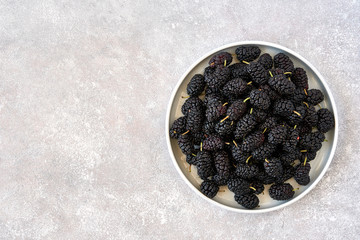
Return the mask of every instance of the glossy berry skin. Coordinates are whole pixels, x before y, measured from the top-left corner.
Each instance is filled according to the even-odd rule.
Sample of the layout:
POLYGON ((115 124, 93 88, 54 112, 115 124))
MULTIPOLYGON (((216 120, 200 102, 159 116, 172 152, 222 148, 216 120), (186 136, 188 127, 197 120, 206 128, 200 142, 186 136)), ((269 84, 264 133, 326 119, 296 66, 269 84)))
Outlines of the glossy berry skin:
POLYGON ((259 109, 265 110, 269 108, 271 103, 269 96, 263 91, 257 89, 250 91, 250 104, 259 109))
POLYGON ((270 197, 274 199, 275 200, 286 200, 291 199, 294 195, 293 187, 288 183, 283 183, 279 184, 274 184, 270 187, 269 192, 270 197))
POLYGON ((236 202, 245 208, 249 209, 253 209, 257 207, 259 205, 259 201, 258 197, 254 194, 247 194, 243 195, 235 195, 234 197, 236 202))
POLYGON ((278 75, 273 76, 275 77, 270 77, 269 81, 268 82, 269 86, 279 93, 281 95, 289 95, 293 94, 296 88, 295 84, 293 82, 289 81, 285 75, 286 74, 280 74, 278 75))
POLYGON ((311 90, 307 90, 307 94, 306 101, 311 104, 314 105, 316 105, 320 103, 324 100, 324 96, 322 92, 318 89, 309 89, 311 90))
POLYGON ((205 151, 201 151, 197 154, 196 158, 196 162, 197 172, 200 178, 205 180, 214 175, 215 175, 215 169, 213 161, 213 158, 210 152, 205 151))
POLYGON ((274 66, 275 68, 279 68, 283 70, 285 72, 293 72, 294 70, 294 65, 292 61, 288 56, 283 53, 279 53, 274 56, 274 66))
POLYGON ((325 133, 331 130, 335 125, 335 121, 333 113, 332 113, 327 109, 323 109, 325 108, 318 110, 317 114, 318 118, 317 127, 320 132, 325 133))
POLYGON ((303 89, 308 89, 308 78, 306 74, 306 71, 302 68, 295 68, 293 72, 292 71, 291 79, 298 88, 303 89))
POLYGON ((209 198, 211 198, 215 197, 219 189, 219 188, 215 181, 210 180, 206 180, 202 182, 200 186, 200 190, 203 194, 209 198))
POLYGON ((245 61, 249 62, 254 60, 260 56, 261 51, 259 47, 255 46, 239 46, 235 51, 236 56, 237 54, 237 58, 241 63, 241 61, 245 61))
POLYGON ((268 73, 263 67, 260 63, 254 62, 252 62, 248 65, 247 70, 252 79, 252 81, 259 85, 264 84, 266 83, 269 77, 268 73))
POLYGON ((231 64, 232 60, 232 55, 230 53, 226 52, 220 52, 212 57, 209 62, 209 66, 211 67, 215 67, 220 65, 223 66, 227 66, 231 64))
POLYGON ((193 139, 190 134, 186 134, 184 135, 180 135, 178 138, 178 144, 182 152, 187 155, 187 154, 191 154, 193 150, 193 139))
POLYGON ((189 96, 197 96, 201 94, 204 90, 205 89, 205 85, 204 76, 200 74, 195 74, 192 78, 187 86, 187 92, 189 96))
POLYGON ((176 120, 175 120, 170 129, 169 132, 171 138, 175 138, 177 139, 182 133, 186 132, 186 117, 184 116, 182 117, 181 117, 176 120))
POLYGON ((272 158, 266 159, 264 162, 264 167, 265 171, 269 176, 274 177, 278 177, 282 175, 283 173, 283 169, 281 161, 277 158, 273 157, 272 158))
POLYGON ((230 191, 238 195, 241 195, 246 194, 251 192, 250 185, 251 184, 247 181, 243 179, 239 178, 232 178, 234 179, 229 179, 227 185, 230 191))
POLYGON ((218 136, 214 135, 212 135, 210 136, 204 140, 203 145, 203 149, 209 151, 217 151, 223 149, 224 145, 224 141, 218 136))
POLYGON ((271 56, 269 55, 271 54, 266 53, 264 54, 262 54, 259 58, 258 62, 264 67, 264 69, 268 70, 272 68, 273 66, 273 60, 271 56))
POLYGON ((226 151, 219 151, 215 153, 214 154, 214 160, 215 166, 217 173, 220 177, 227 178, 230 176, 230 163, 228 155, 226 151))
POLYGON ((307 185, 310 181, 310 177, 309 175, 311 168, 310 164, 307 162, 305 165, 302 163, 298 165, 295 171, 294 178, 299 185, 307 185))

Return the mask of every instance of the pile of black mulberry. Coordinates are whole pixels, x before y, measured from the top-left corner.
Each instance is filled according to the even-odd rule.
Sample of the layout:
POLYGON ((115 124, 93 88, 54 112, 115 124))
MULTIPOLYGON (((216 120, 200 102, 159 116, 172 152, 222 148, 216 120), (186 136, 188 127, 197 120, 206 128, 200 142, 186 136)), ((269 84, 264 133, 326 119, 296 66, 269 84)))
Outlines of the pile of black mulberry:
POLYGON ((213 198, 219 190, 219 186, 227 186, 235 195, 235 201, 244 207, 250 209, 256 208, 259 204, 259 198, 255 195, 263 193, 265 184, 272 184, 269 189, 269 195, 276 200, 288 200, 294 196, 294 187, 286 181, 293 177, 299 185, 307 185, 310 181, 310 162, 314 159, 325 138, 324 134, 335 126, 334 114, 319 105, 324 99, 323 93, 317 89, 309 89, 308 78, 304 69, 295 67, 291 59, 283 53, 278 53, 273 57, 265 52, 260 57, 261 50, 256 46, 241 46, 236 49, 234 56, 240 61, 232 64, 233 55, 227 52, 221 52, 212 57, 203 74, 195 74, 187 86, 188 97, 182 107, 183 116, 174 121, 169 132, 170 136, 177 139, 180 149, 186 156, 187 163, 196 166, 199 177, 204 180, 200 187, 201 192, 209 198, 213 198))

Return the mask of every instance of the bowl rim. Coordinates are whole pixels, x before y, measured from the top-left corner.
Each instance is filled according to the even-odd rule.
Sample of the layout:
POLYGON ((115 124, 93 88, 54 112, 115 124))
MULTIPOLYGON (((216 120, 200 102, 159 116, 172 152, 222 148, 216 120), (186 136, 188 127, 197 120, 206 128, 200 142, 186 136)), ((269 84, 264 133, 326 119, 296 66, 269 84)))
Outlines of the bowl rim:
POLYGON ((321 74, 310 62, 300 55, 292 50, 274 43, 263 41, 240 41, 223 45, 206 53, 193 63, 180 78, 172 92, 167 109, 165 127, 165 132, 168 150, 171 156, 172 161, 175 168, 187 185, 199 196, 209 202, 219 207, 233 212, 244 213, 264 213, 280 209, 290 205, 304 197, 307 194, 316 186, 323 177, 327 170, 334 156, 338 139, 338 117, 337 110, 333 96, 329 87, 321 74), (296 197, 282 204, 264 209, 251 210, 249 209, 240 209, 224 205, 203 195, 186 177, 181 170, 177 162, 172 148, 169 134, 170 122, 170 115, 175 96, 180 86, 184 81, 187 75, 202 61, 215 53, 216 53, 225 49, 242 45, 259 45, 277 48, 291 54, 299 59, 312 70, 322 83, 327 92, 332 107, 335 120, 334 137, 330 154, 324 167, 316 179, 309 187, 296 197))

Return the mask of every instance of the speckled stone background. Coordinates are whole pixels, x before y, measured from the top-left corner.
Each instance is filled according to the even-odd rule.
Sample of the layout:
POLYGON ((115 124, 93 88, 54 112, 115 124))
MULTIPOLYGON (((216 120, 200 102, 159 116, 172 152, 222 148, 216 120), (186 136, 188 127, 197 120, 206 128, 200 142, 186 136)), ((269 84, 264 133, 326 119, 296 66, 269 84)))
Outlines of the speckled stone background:
POLYGON ((358 198, 360 190, 359 139, 360 85, 359 81, 360 51, 360 4, 359 0, 347 1, 162 1, 56 1, 33 0, 29 1, 0 1, 0 239, 333 239, 360 239, 360 207, 358 198), (182 74, 194 61, 207 52, 224 44, 244 40, 264 40, 284 45, 308 59, 324 76, 333 92, 339 110, 340 136, 335 158, 324 178, 310 194, 294 204, 279 211, 258 215, 237 214, 213 206, 196 195, 182 180, 172 164, 166 145, 164 130, 166 110, 171 92, 182 74))

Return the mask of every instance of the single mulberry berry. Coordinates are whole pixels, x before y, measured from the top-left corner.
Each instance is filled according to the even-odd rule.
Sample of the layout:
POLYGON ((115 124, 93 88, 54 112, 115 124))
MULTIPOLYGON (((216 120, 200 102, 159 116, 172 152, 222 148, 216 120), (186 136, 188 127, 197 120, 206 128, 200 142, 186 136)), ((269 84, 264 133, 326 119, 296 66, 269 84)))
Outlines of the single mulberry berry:
POLYGON ((192 97, 191 97, 186 100, 181 109, 182 113, 185 115, 187 115, 191 110, 196 111, 203 111, 204 107, 204 104, 202 100, 196 96, 192 97))
POLYGON ((235 51, 236 54, 238 59, 240 62, 243 61, 249 62, 254 60, 260 56, 261 51, 259 47, 255 46, 239 46, 235 51))
POLYGON ((203 194, 209 198, 211 198, 215 197, 219 189, 219 188, 215 181, 209 180, 205 180, 201 183, 200 188, 200 190, 203 194))
POLYGON ((205 85, 204 76, 200 74, 195 74, 191 79, 188 85, 187 86, 187 92, 189 96, 197 96, 201 94, 204 90, 205 89, 205 85))
POLYGON ((186 117, 183 116, 175 120, 170 129, 169 132, 171 138, 176 138, 176 140, 179 136, 181 134, 185 132, 186 132, 186 117))
POLYGON ((268 140, 270 144, 274 144, 274 145, 282 143, 286 140, 287 134, 287 128, 284 127, 280 125, 281 126, 274 127, 276 128, 271 129, 268 135, 268 140))
POLYGON ((215 169, 211 153, 206 151, 199 151, 196 157, 196 162, 197 172, 200 178, 202 179, 206 179, 209 177, 214 175, 215 173, 215 169))
POLYGON ((178 144, 182 152, 187 155, 187 154, 191 154, 193 150, 193 140, 189 133, 184 135, 180 135, 178 138, 178 144))
POLYGON ((220 102, 224 102, 225 99, 224 99, 220 93, 206 93, 205 95, 204 102, 202 102, 206 105, 204 106, 208 106, 211 102, 216 101, 222 103, 220 102))
POLYGON ((290 125, 296 125, 300 124, 303 120, 306 114, 307 108, 305 105, 299 105, 297 106, 296 106, 294 111, 288 116, 287 115, 287 120, 290 125))
POLYGON ((260 89, 266 93, 269 97, 271 101, 274 101, 280 98, 281 98, 281 96, 267 84, 262 84, 264 85, 260 85, 259 88, 260 89))
POLYGON ((224 121, 222 120, 215 124, 215 132, 219 134, 222 138, 223 137, 231 135, 234 130, 235 126, 235 124, 231 121, 227 119, 224 121))
POLYGON ((249 209, 253 209, 257 207, 259 205, 259 201, 258 197, 254 194, 247 194, 243 195, 235 195, 234 198, 236 202, 245 208, 249 209))
POLYGON ((201 131, 202 130, 203 116, 203 112, 196 109, 192 109, 194 110, 190 110, 188 114, 187 113, 186 129, 191 131, 192 133, 196 133, 201 131))
POLYGON ((306 74, 306 71, 302 68, 295 68, 293 72, 292 71, 291 79, 298 88, 303 89, 308 89, 308 78, 306 74))
POLYGON ((283 173, 283 168, 281 162, 278 158, 272 157, 273 158, 265 159, 264 163, 264 167, 265 171, 268 175, 276 178, 277 177, 281 176, 283 173))
POLYGON ((235 173, 238 177, 245 179, 249 179, 255 177, 259 173, 259 169, 256 165, 252 165, 250 166, 247 164, 237 164, 237 165, 235 173))
POLYGON ((317 105, 318 104, 324 100, 324 96, 322 92, 318 89, 309 89, 311 90, 307 90, 307 93, 306 102, 308 102, 313 105, 317 105))
POLYGON ((311 107, 307 108, 305 117, 304 118, 304 122, 308 125, 313 127, 314 125, 315 127, 318 122, 318 115, 316 111, 314 106, 309 106, 311 107))
POLYGON ((248 65, 247 70, 252 79, 252 81, 259 85, 264 84, 266 83, 269 77, 269 75, 260 63, 254 62, 252 62, 248 65))
POLYGON ((209 151, 217 151, 224 148, 224 144, 223 140, 219 137, 214 135, 212 135, 210 136, 204 140, 203 145, 203 149, 209 151))
POLYGON ((221 89, 222 86, 229 80, 230 76, 230 70, 226 67, 221 66, 217 66, 213 71, 209 71, 204 74, 206 84, 210 87, 208 88, 217 89, 221 89))
POLYGON ((295 171, 294 178, 297 183, 301 185, 307 185, 310 181, 309 172, 310 174, 311 167, 309 163, 305 163, 305 165, 303 164, 298 165, 295 171))
POLYGON ((236 78, 240 78, 244 80, 245 81, 251 81, 251 78, 247 70, 247 64, 241 63, 236 63, 234 64, 229 66, 229 68, 231 71, 231 77, 232 79, 236 78))
POLYGON ((275 68, 279 68, 285 71, 286 72, 293 72, 294 70, 294 65, 291 59, 286 55, 282 53, 279 53, 274 56, 274 66, 275 68))
POLYGON ((312 132, 308 134, 306 134, 300 137, 300 139, 299 144, 301 149, 303 149, 313 151, 317 151, 321 148, 322 144, 322 143, 325 139, 325 135, 321 132, 317 131, 316 132, 312 132))
POLYGON ((328 109, 324 108, 319 110, 318 110, 317 114, 318 116, 318 120, 317 127, 319 131, 325 133, 332 129, 335 125, 335 121, 333 113, 331 113, 328 109))
POLYGON ((220 118, 224 116, 227 110, 226 105, 225 105, 218 101, 212 100, 214 101, 209 102, 205 113, 207 121, 209 121, 211 122, 219 120, 220 118))
POLYGON ((240 149, 238 145, 233 145, 231 149, 231 154, 233 158, 236 162, 236 163, 240 163, 245 164, 248 159, 249 159, 250 155, 248 152, 245 152, 240 149))
POLYGON ((230 176, 230 164, 229 160, 228 155, 225 151, 219 151, 215 153, 214 152, 214 157, 215 167, 218 175, 222 177, 227 178, 230 176))
POLYGON ((259 109, 265 110, 269 108, 271 103, 269 96, 263 91, 256 89, 255 89, 250 92, 250 104, 259 109))
POLYGON ((229 116, 229 120, 233 121, 237 121, 238 120, 243 116, 246 111, 247 107, 246 103, 243 102, 243 100, 239 100, 235 101, 228 107, 227 112, 227 116, 229 116))
POLYGON ((276 100, 273 106, 273 113, 280 116, 286 117, 290 115, 294 112, 295 108, 292 102, 288 100, 282 99, 276 100))
POLYGON ((296 129, 288 129, 288 132, 287 137, 283 144, 283 150, 287 152, 292 152, 296 149, 298 142, 299 144, 300 135, 298 130, 296 129))
POLYGON ((231 178, 233 179, 229 179, 227 185, 229 190, 234 193, 239 195, 246 194, 251 192, 250 185, 251 184, 247 181, 243 179, 239 178, 231 178))
POLYGON ((272 68, 273 64, 273 61, 271 56, 267 53, 263 54, 262 54, 259 59, 258 62, 259 63, 264 67, 264 69, 268 70, 272 68))
POLYGON ((291 199, 294 195, 293 187, 288 183, 283 183, 281 184, 275 184, 270 187, 269 192, 270 197, 276 200, 286 200, 291 199))
POLYGON ((247 91, 248 86, 246 82, 240 78, 234 78, 225 84, 222 89, 221 92, 224 96, 231 97, 238 97, 243 94, 247 91))
POLYGON ((269 78, 268 85, 280 94, 289 95, 293 94, 296 88, 295 84, 292 81, 288 80, 284 74, 280 74, 269 78))
POLYGON ((209 62, 210 67, 215 67, 220 65, 223 66, 227 66, 231 64, 232 60, 232 55, 230 53, 226 52, 220 52, 212 57, 209 62))
POLYGON ((254 118, 251 114, 246 114, 244 117, 239 120, 236 126, 236 128, 234 132, 234 137, 237 139, 241 139, 247 134, 256 126, 256 122, 254 118))
POLYGON ((240 149, 245 152, 250 152, 259 147, 263 144, 264 140, 264 135, 262 132, 258 131, 252 133, 246 137, 245 138, 242 143, 240 149))
POLYGON ((276 146, 267 142, 264 143, 264 144, 254 150, 253 150, 251 154, 254 159, 258 161, 264 161, 264 159, 268 158, 273 154, 276 149, 276 146))

